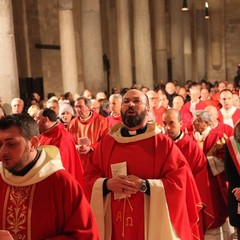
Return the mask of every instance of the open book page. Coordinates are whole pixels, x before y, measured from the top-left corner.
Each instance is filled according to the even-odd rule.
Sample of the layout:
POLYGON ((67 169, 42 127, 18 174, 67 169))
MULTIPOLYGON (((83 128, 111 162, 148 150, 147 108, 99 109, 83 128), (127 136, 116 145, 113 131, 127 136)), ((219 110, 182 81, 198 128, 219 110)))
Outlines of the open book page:
POLYGON ((216 157, 212 156, 207 156, 207 159, 209 163, 210 168, 214 176, 215 176, 223 172, 224 170, 224 162, 220 160, 216 157))
MULTIPOLYGON (((127 166, 126 162, 120 162, 122 163, 112 164, 111 163, 112 176, 115 177, 121 175, 122 175, 126 176, 127 174, 127 166)), ((128 197, 128 195, 124 193, 114 193, 114 198, 115 200, 124 198, 128 197)))
POLYGON ((0 230, 0 239, 3 240, 13 240, 13 239, 10 233, 8 232, 10 231, 4 230, 0 230))

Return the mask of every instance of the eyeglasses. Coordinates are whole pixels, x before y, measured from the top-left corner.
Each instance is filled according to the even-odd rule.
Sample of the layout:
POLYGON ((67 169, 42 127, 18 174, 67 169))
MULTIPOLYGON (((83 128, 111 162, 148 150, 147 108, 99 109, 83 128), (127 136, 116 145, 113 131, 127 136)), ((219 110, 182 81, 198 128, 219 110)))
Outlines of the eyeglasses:
POLYGON ((130 104, 131 101, 134 105, 138 106, 146 103, 142 103, 144 102, 139 98, 134 98, 132 99, 124 99, 122 103, 122 105, 127 106, 130 104))

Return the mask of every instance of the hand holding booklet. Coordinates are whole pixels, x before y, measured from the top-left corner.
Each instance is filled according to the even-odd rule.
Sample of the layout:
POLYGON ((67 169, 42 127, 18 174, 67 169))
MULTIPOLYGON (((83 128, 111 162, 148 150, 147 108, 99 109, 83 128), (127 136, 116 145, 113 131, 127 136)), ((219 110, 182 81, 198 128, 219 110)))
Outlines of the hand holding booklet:
POLYGON ((224 170, 224 163, 223 161, 218 159, 217 157, 213 156, 207 156, 207 159, 211 170, 213 175, 215 176, 223 172, 224 170))
POLYGON ((0 239, 3 240, 13 240, 13 239, 9 231, 5 230, 0 230, 0 239))
MULTIPOLYGON (((114 177, 119 175, 123 175, 126 176, 127 174, 127 166, 126 162, 120 162, 122 163, 111 164, 112 176, 114 177)), ((128 195, 124 193, 114 193, 114 198, 115 200, 124 198, 128 197, 128 195)))

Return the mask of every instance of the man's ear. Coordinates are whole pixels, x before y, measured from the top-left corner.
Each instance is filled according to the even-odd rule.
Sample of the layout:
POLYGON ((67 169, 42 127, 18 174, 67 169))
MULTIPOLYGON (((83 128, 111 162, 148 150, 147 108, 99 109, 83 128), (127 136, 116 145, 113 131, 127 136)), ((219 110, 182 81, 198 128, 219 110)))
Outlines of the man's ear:
POLYGON ((149 116, 151 108, 150 106, 146 106, 147 110, 147 113, 149 116))
POLYGON ((47 122, 49 121, 49 118, 46 116, 42 116, 45 124, 47 122))
POLYGON ((31 143, 30 151, 32 151, 36 149, 39 145, 39 138, 37 136, 33 136, 30 141, 31 143))
POLYGON ((180 121, 180 125, 182 128, 183 124, 183 121, 181 119, 180 121))

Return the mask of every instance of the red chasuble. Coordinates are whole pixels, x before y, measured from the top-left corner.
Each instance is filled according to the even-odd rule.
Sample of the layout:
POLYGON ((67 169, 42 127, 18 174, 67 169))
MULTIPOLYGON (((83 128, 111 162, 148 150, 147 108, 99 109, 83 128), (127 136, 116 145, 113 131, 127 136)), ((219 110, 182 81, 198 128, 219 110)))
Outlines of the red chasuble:
POLYGON ((201 225, 200 228, 202 235, 202 240, 204 234, 207 229, 209 229, 214 220, 213 213, 211 195, 209 185, 209 181, 207 165, 206 157, 196 142, 191 139, 188 135, 184 134, 184 136, 175 142, 185 157, 191 169, 198 188, 202 203, 204 207, 202 213, 203 213, 200 220, 201 225))
POLYGON ((78 144, 78 138, 83 137, 88 137, 91 143, 91 146, 94 148, 98 141, 100 141, 103 137, 103 136, 107 134, 109 129, 107 120, 102 116, 95 112, 92 112, 92 116, 86 121, 81 121, 78 116, 71 120, 68 127, 69 131, 73 136, 76 144, 78 144))
POLYGON ((223 133, 226 134, 227 137, 229 137, 233 136, 234 132, 232 127, 228 125, 221 122, 217 123, 219 124, 213 129, 216 131, 223 134, 223 133))
POLYGON ((182 121, 182 125, 181 130, 185 133, 189 133, 193 132, 193 127, 192 123, 193 117, 191 112, 186 111, 183 109, 181 109, 180 112, 182 121))
MULTIPOLYGON (((182 118, 185 129, 183 131, 187 133, 189 133, 193 132, 193 128, 192 124, 193 120, 193 114, 190 112, 191 102, 190 100, 189 102, 185 103, 181 110, 180 111, 182 118)), ((203 110, 206 106, 206 105, 203 100, 202 102, 201 100, 196 104, 195 109, 196 110, 203 110)))
POLYGON ((63 169, 60 157, 57 148, 52 146, 45 146, 38 161, 30 171, 25 176, 14 176, 0 165, 0 225, 0 229, 8 230, 12 236, 14 240, 41 240, 45 239, 52 240, 89 239, 98 240, 98 231, 94 217, 80 185, 70 174, 63 169))
MULTIPOLYGON (((96 148, 95 147, 100 140, 108 133, 109 128, 107 120, 104 117, 93 111, 91 117, 86 121, 82 121, 77 117, 70 121, 68 128, 70 133, 73 135, 75 143, 76 144, 78 145, 78 138, 83 137, 88 137, 90 141, 91 145, 92 148, 96 148)), ((83 166, 84 168, 88 161, 89 155, 87 154, 88 155, 80 154, 83 166)))
MULTIPOLYGON (((221 226, 226 220, 228 216, 227 203, 227 184, 225 175, 224 171, 218 175, 214 176, 211 170, 209 165, 208 164, 209 181, 210 185, 210 189, 212 201, 213 210, 214 214, 214 221, 210 228, 216 228, 221 226)), ((203 143, 203 151, 206 156, 210 156, 211 155, 217 157, 218 159, 223 161, 224 157, 224 145, 220 146, 222 147, 217 147, 218 145, 217 142, 221 139, 225 138, 223 132, 219 132, 217 129, 212 129, 209 134, 206 138, 203 143), (210 153, 215 145, 216 148, 217 146, 216 151, 210 154, 210 153)), ((194 137, 192 138, 196 141, 194 137)))
POLYGON ((163 114, 166 110, 167 109, 162 106, 158 107, 160 108, 154 109, 153 110, 155 118, 155 122, 156 122, 158 126, 162 127, 163 125, 162 120, 162 116, 163 114))
MULTIPOLYGON (((239 120, 240 118, 240 109, 237 108, 231 117, 233 121, 234 126, 239 120)), ((224 119, 224 118, 220 110, 219 114, 219 118, 222 123, 224 119)))
POLYGON ((114 125, 118 123, 122 122, 122 117, 120 116, 114 117, 116 116, 111 115, 109 116, 107 116, 106 119, 108 121, 109 127, 110 128, 114 125))
POLYGON ((78 182, 82 185, 83 169, 80 157, 76 149, 76 148, 73 137, 72 136, 64 126, 61 122, 59 124, 41 134, 40 135, 39 140, 40 138, 40 145, 53 145, 59 148, 62 162, 65 169, 76 178, 78 182))
MULTIPOLYGON (((90 200, 94 183, 100 178, 112 178, 111 164, 126 162, 128 175, 135 175, 143 179, 158 179, 162 181, 164 186, 167 204, 169 211, 171 222, 178 236, 182 240, 186 240, 199 239, 198 225, 198 210, 197 205, 201 203, 199 197, 195 182, 184 157, 178 148, 171 139, 160 133, 154 135, 154 129, 151 138, 150 123, 146 133, 137 135, 134 137, 119 137, 125 142, 119 142, 111 136, 107 134, 94 151, 91 159, 86 168, 84 180, 87 189, 86 194, 90 200), (148 135, 143 140, 141 135, 148 135), (133 138, 137 138, 134 142, 133 138)), ((144 223, 150 216, 144 216, 144 193, 139 192, 126 199, 114 200, 114 194, 111 193, 112 239, 116 240, 121 239, 132 239, 145 240, 144 223)), ((111 129, 111 133, 115 131, 122 125, 118 124, 111 129)), ((150 190, 150 199, 151 197, 151 188, 150 190)))

